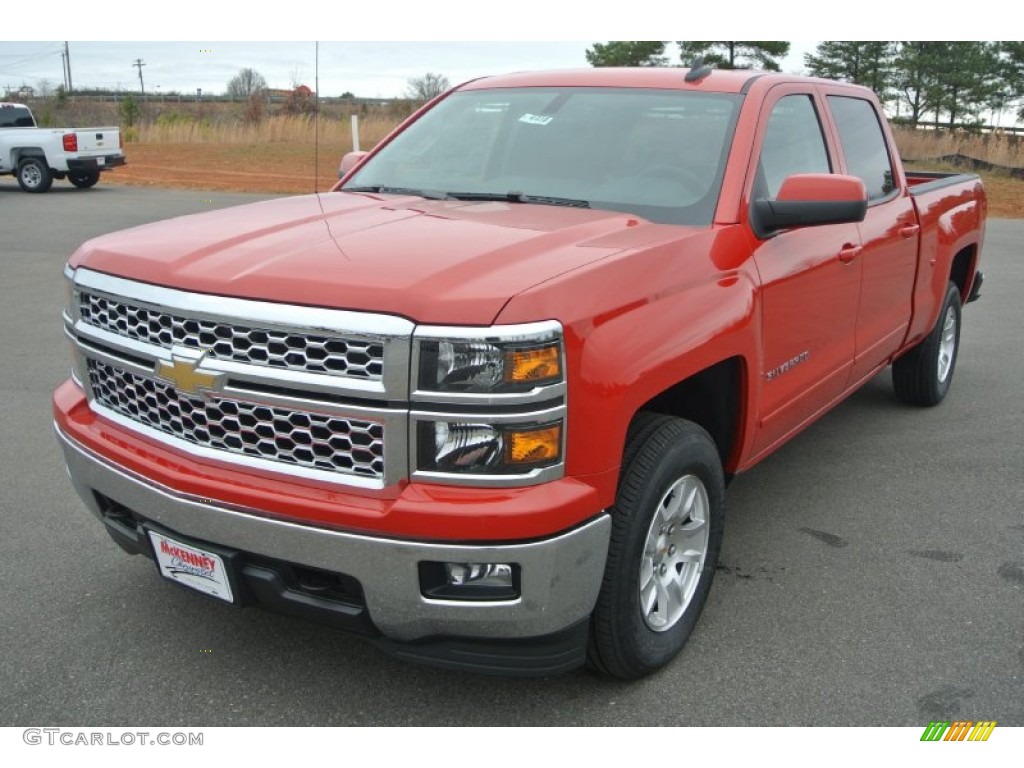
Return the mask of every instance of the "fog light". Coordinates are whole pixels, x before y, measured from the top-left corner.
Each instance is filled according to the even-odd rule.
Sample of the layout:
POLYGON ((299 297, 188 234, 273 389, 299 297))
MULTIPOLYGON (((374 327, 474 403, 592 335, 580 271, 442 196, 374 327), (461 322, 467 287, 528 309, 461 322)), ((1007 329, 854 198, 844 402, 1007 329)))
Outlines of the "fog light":
POLYGON ((519 565, 506 563, 459 563, 421 562, 419 568, 422 595, 434 599, 461 600, 509 600, 518 598, 520 593, 519 565))
POLYGON ((508 587, 512 587, 512 566, 507 564, 451 563, 445 563, 448 586, 465 586, 470 585, 508 587))

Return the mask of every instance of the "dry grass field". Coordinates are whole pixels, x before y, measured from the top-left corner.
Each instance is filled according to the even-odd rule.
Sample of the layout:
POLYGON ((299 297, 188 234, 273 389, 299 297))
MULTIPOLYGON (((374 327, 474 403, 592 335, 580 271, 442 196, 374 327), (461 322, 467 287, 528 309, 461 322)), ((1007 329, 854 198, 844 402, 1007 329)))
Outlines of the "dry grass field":
POLYGON ((959 154, 1008 168, 1024 168, 1024 137, 1019 138, 1005 133, 989 133, 985 134, 954 131, 915 130, 910 128, 894 126, 893 133, 902 156, 917 161, 959 154))
MULTIPOLYGON (((322 120, 318 127, 306 116, 275 116, 254 124, 240 122, 166 121, 144 124, 128 130, 131 140, 124 147, 129 164, 105 176, 104 180, 116 183, 211 190, 286 193, 305 193, 328 190, 337 179, 337 170, 341 156, 352 148, 350 121, 341 119, 322 120)), ((360 145, 364 150, 373 147, 398 123, 397 119, 373 117, 359 121, 360 145)))
MULTIPOLYGON (((165 186, 203 190, 244 191, 276 193, 304 193, 328 190, 336 180, 339 158, 352 147, 349 120, 344 116, 330 116, 316 127, 310 117, 275 115, 254 124, 238 120, 197 119, 192 116, 147 121, 126 131, 128 165, 105 176, 104 182, 150 186, 165 186)), ((936 159, 960 154, 1000 166, 1024 169, 1024 141, 1002 134, 986 135, 895 128, 894 132, 902 157, 909 158, 908 167, 923 170, 958 170, 936 159)), ((1024 217, 1024 181, 997 170, 981 172, 989 195, 990 215, 997 217, 1024 217)), ((372 113, 360 121, 360 145, 364 150, 373 147, 398 123, 401 117, 372 113)))

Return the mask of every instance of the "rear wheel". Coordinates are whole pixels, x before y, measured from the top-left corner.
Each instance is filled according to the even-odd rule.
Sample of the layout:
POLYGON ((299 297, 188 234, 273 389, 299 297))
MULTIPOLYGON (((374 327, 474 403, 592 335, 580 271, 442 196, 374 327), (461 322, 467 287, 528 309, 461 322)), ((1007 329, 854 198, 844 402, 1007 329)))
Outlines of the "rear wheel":
POLYGON ((708 594, 721 543, 723 529, 724 477, 716 446, 708 433, 696 424, 673 417, 641 415, 630 430, 616 504, 612 510, 612 533, 604 579, 593 618, 589 660, 593 666, 613 676, 630 679, 646 675, 665 665, 679 652, 692 632, 708 594))
POLYGON ((52 184, 53 176, 45 160, 38 157, 28 157, 20 161, 17 171, 17 178, 20 188, 27 192, 41 193, 47 191, 52 184))
POLYGON ((100 177, 99 171, 81 171, 77 172, 68 172, 68 180, 75 186, 82 189, 89 188, 95 185, 98 181, 100 177))
POLYGON ((934 406, 943 400, 949 389, 954 372, 958 353, 961 318, 961 299, 959 290, 955 283, 949 282, 943 305, 935 325, 927 337, 902 357, 893 363, 892 372, 894 388, 897 398, 907 404, 922 406, 934 406))

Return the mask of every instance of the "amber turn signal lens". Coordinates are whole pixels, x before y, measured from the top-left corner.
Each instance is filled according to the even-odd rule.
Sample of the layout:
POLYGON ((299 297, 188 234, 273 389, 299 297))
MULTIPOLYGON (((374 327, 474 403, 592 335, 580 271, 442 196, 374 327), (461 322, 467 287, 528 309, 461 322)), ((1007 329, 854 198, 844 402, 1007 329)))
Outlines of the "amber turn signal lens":
POLYGON ((560 423, 542 428, 526 431, 515 431, 507 432, 505 436, 506 456, 506 464, 530 464, 559 459, 561 451, 561 438, 562 428, 560 423))
POLYGON ((505 380, 513 382, 538 382, 559 379, 561 375, 560 345, 554 344, 549 346, 526 350, 510 350, 506 352, 505 369, 505 380))

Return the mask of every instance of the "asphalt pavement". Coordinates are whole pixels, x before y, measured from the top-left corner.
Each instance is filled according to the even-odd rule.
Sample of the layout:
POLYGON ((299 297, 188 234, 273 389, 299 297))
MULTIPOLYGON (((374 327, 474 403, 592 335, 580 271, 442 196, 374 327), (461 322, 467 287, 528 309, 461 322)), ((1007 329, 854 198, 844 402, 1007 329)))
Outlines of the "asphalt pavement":
POLYGON ((57 182, 47 195, 26 195, 6 176, 0 179, 0 321, 3 490, 0 501, 0 726, 87 725, 101 726, 332 725, 925 725, 933 719, 997 720, 1000 725, 1024 725, 1024 315, 1024 221, 992 220, 983 257, 986 280, 982 300, 965 308, 961 350, 950 395, 937 409, 911 409, 896 403, 887 372, 729 487, 723 560, 698 629, 680 656, 666 670, 636 683, 614 682, 582 671, 551 679, 499 679, 402 664, 354 637, 262 611, 220 605, 161 581, 151 560, 124 555, 72 492, 51 427, 50 394, 68 370, 69 352, 60 324, 63 263, 80 243, 92 236, 149 221, 262 199, 254 195, 144 189, 101 184, 85 192, 57 182))

